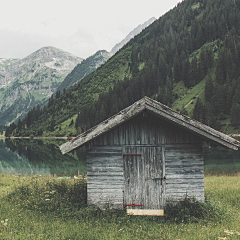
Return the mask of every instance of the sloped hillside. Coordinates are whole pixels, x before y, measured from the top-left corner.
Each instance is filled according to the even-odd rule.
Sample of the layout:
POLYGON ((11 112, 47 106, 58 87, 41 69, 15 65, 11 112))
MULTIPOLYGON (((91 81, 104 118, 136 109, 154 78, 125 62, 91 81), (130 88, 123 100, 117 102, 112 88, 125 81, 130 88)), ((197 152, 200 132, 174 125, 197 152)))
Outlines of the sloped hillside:
POLYGON ((50 99, 47 107, 40 111, 34 110, 28 113, 28 117, 20 123, 12 125, 8 130, 7 134, 19 135, 40 134, 64 135, 80 133, 100 121, 108 117, 146 95, 155 99, 197 119, 217 129, 223 129, 228 132, 238 131, 240 123, 240 20, 240 0, 185 0, 172 10, 156 21, 132 40, 107 62, 94 72, 62 94, 50 99), (27 130, 25 127, 27 118, 29 123, 27 130), (36 113, 38 121, 34 121, 36 113))
POLYGON ((99 67, 103 64, 110 58, 111 54, 104 50, 101 50, 97 52, 96 53, 85 60, 84 60, 74 68, 72 72, 67 75, 63 82, 62 82, 58 88, 59 91, 63 91, 63 89, 67 89, 71 86, 82 80, 84 77, 88 75, 99 67))
POLYGON ((144 29, 147 27, 157 19, 153 18, 152 18, 145 22, 145 23, 141 24, 128 34, 125 39, 115 45, 109 53, 105 50, 101 50, 95 53, 95 54, 84 60, 74 68, 74 70, 68 75, 67 76, 62 83, 58 88, 58 90, 63 91, 64 87, 66 89, 80 81, 103 64, 120 49, 144 29))

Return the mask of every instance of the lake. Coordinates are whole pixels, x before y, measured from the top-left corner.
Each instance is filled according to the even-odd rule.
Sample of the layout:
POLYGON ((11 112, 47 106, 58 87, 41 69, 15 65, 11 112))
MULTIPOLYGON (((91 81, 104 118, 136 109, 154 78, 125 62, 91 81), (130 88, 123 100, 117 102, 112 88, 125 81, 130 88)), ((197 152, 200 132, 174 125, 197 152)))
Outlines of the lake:
MULTIPOLYGON (((50 176, 65 177, 65 176, 72 177, 79 174, 86 174, 86 155, 84 149, 75 150, 71 153, 64 155, 62 155, 59 149, 60 145, 68 140, 56 140, 14 139, 0 139, 0 174, 3 173, 13 174, 50 176)), ((221 174, 232 175, 240 172, 240 151, 229 150, 219 147, 214 147, 209 149, 207 147, 204 151, 204 157, 205 173, 206 175, 210 174, 215 175, 221 174)))
POLYGON ((19 139, 0 139, 0 173, 5 173, 12 174, 52 176, 56 175, 58 177, 69 176, 73 177, 75 175, 82 174, 86 173, 85 150, 81 149, 65 155, 62 155, 58 147, 67 140, 41 140, 19 139))

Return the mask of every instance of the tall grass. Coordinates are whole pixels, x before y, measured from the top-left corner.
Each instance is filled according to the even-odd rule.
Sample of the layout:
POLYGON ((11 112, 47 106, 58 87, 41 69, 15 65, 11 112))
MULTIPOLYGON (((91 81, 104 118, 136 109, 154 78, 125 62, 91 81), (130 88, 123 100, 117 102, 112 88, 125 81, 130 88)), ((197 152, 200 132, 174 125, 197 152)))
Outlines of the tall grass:
POLYGON ((206 204, 201 204, 194 200, 187 199, 177 206, 173 206, 169 205, 165 217, 127 216, 124 211, 113 211, 111 210, 103 211, 86 206, 86 181, 82 179, 61 180, 50 178, 0 175, 0 195, 1 199, 0 208, 0 238, 5 239, 98 239, 239 239, 240 234, 239 223, 239 211, 240 183, 239 176, 209 176, 205 177, 205 193, 208 200, 206 204))
POLYGON ((14 191, 10 193, 7 197, 8 200, 14 203, 16 203, 23 208, 30 210, 37 210, 42 213, 47 212, 51 212, 63 214, 68 214, 69 212, 78 210, 81 208, 86 207, 87 203, 86 198, 86 182, 84 178, 77 180, 66 181, 62 180, 56 180, 52 178, 46 179, 41 179, 33 177, 26 180, 27 184, 22 184, 19 186, 15 187, 14 191))

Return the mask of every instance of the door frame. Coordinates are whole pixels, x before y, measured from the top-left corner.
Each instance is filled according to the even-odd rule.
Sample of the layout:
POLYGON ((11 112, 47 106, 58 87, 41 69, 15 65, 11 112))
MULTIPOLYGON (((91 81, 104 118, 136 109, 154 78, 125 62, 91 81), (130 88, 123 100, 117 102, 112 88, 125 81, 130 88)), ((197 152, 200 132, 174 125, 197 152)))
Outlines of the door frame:
POLYGON ((123 172, 124 170, 123 176, 123 180, 124 184, 123 189, 123 204, 125 208, 126 206, 128 214, 139 215, 147 215, 162 216, 164 213, 163 209, 165 205, 166 201, 166 195, 165 191, 166 187, 165 175, 166 177, 165 164, 165 153, 164 155, 165 150, 165 146, 163 145, 124 145, 122 150, 123 158, 123 172), (127 193, 125 193, 126 186, 125 159, 126 156, 132 156, 141 157, 141 155, 137 150, 136 153, 130 154, 131 153, 126 153, 126 147, 134 147, 138 148, 139 147, 141 153, 141 148, 149 147, 150 148, 160 148, 161 150, 161 176, 162 174, 160 188, 161 193, 159 194, 161 199, 160 206, 161 209, 140 209, 144 206, 140 205, 131 203, 127 203, 125 202, 127 197, 126 196, 127 193))

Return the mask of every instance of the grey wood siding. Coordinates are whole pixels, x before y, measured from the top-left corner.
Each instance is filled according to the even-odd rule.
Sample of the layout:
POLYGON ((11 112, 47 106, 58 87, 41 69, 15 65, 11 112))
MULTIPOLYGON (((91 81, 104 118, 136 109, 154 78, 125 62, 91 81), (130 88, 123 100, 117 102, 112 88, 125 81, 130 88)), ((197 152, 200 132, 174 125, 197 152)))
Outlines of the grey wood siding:
POLYGON ((94 147, 87 151, 87 185, 88 205, 94 205, 103 208, 113 205, 114 208, 123 208, 123 166, 122 151, 122 147, 94 147))
POLYGON ((179 145, 165 145, 165 154, 166 188, 166 200, 177 201, 181 200, 186 197, 186 193, 188 197, 195 197, 199 201, 204 201, 204 169, 202 149, 201 147, 196 145, 181 144, 179 145))
POLYGON ((174 125, 166 121, 147 112, 144 112, 139 115, 135 117, 127 122, 100 136, 95 139, 90 143, 93 145, 99 145, 112 146, 116 145, 120 146, 127 145, 142 145, 146 144, 153 145, 157 145, 173 143, 196 143, 201 144, 202 139, 196 135, 174 125))

